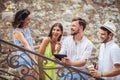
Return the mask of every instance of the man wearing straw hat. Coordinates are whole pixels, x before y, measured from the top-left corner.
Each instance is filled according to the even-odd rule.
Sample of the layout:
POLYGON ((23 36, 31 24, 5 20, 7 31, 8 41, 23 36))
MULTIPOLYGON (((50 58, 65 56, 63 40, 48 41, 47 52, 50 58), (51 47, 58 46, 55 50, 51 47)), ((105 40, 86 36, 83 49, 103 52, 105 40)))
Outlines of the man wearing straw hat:
POLYGON ((89 70, 92 76, 93 75, 95 77, 100 78, 100 77, 106 80, 120 80, 120 49, 116 43, 114 42, 113 38, 116 33, 116 28, 114 24, 111 22, 109 21, 107 22, 103 25, 100 27, 99 35, 101 42, 102 43, 100 47, 100 51, 98 59, 98 70, 94 69, 93 67, 89 68, 89 70))

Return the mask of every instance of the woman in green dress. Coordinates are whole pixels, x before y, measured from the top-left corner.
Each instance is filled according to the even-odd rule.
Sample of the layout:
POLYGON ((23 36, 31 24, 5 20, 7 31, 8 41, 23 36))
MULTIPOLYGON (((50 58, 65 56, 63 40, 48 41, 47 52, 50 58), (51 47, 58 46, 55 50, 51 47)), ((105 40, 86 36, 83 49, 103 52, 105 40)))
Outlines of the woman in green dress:
MULTIPOLYGON (((50 32, 47 38, 43 39, 42 44, 41 42, 40 49, 39 50, 40 54, 52 59, 53 58, 53 54, 56 54, 59 50, 60 49, 60 46, 58 46, 59 48, 57 49, 55 49, 55 47, 58 41, 59 42, 60 41, 63 33, 63 27, 61 23, 55 23, 51 28, 50 32)), ((48 75, 44 75, 44 80, 50 80, 48 76, 49 76, 53 79, 51 80, 56 80, 56 71, 54 70, 44 70, 47 74, 48 75)), ((46 65, 44 60, 42 60, 43 69, 44 68, 54 68, 55 67, 55 63, 50 61, 46 62, 48 63, 46 65)), ((39 62, 41 62, 40 60, 39 62)))

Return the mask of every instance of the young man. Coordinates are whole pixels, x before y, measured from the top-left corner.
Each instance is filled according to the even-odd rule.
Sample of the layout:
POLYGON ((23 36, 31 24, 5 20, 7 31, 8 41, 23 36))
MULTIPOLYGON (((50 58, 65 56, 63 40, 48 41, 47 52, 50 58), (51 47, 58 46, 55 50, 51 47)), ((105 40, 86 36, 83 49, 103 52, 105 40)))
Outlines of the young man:
POLYGON ((107 21, 109 22, 107 22, 103 25, 100 27, 99 36, 101 40, 101 44, 102 43, 100 47, 100 51, 98 59, 99 59, 98 62, 98 70, 96 70, 93 68, 91 68, 89 69, 91 74, 95 77, 99 77, 97 78, 101 77, 106 80, 120 80, 120 75, 119 75, 120 73, 120 50, 117 44, 114 42, 113 37, 115 35, 116 29, 115 25, 111 22, 107 21), (117 74, 118 76, 116 76, 117 74))
MULTIPOLYGON (((63 62, 68 65, 71 66, 75 67, 82 70, 85 69, 85 65, 87 61, 87 60, 90 56, 93 48, 93 45, 91 41, 87 39, 88 38, 84 36, 84 31, 86 27, 86 21, 84 19, 78 18, 74 18, 73 20, 72 18, 71 29, 71 36, 69 36, 63 40, 62 46, 60 51, 59 54, 66 54, 67 56, 68 57, 64 57, 62 60, 62 62, 63 62)), ((73 78, 77 78, 77 80, 80 80, 80 75, 76 74, 75 75, 74 73, 73 78)), ((71 80, 71 76, 69 75, 68 74, 67 80, 71 80)), ((87 80, 88 77, 84 75, 83 75, 86 80, 87 80)), ((65 77, 64 77, 60 80, 64 80, 65 77)))

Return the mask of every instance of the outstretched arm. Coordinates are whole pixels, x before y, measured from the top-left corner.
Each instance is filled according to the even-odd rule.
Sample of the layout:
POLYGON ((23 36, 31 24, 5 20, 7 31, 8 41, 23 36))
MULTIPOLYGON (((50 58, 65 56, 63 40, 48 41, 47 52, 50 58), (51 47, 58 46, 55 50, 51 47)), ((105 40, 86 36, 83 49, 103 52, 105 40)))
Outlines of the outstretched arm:
POLYGON ((81 67, 85 65, 87 61, 86 59, 75 61, 73 61, 66 57, 65 56, 62 60, 62 62, 70 66, 81 67))
POLYGON ((104 72, 100 72, 97 70, 93 68, 89 68, 89 71, 93 77, 98 77, 96 78, 105 77, 111 77, 116 76, 120 74, 120 64, 116 64, 115 66, 116 67, 111 70, 104 72))

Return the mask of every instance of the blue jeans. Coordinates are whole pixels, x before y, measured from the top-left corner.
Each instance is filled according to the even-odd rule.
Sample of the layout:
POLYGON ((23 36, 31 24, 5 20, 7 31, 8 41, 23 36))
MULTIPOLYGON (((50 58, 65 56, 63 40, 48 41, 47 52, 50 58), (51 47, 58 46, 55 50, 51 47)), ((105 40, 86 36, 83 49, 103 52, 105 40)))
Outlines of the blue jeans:
POLYGON ((72 73, 72 75, 69 73, 67 76, 67 72, 64 72, 65 77, 64 75, 60 80, 75 80, 73 79, 80 80, 88 80, 88 76, 82 73, 79 73, 83 76, 82 77, 77 73, 72 73))

